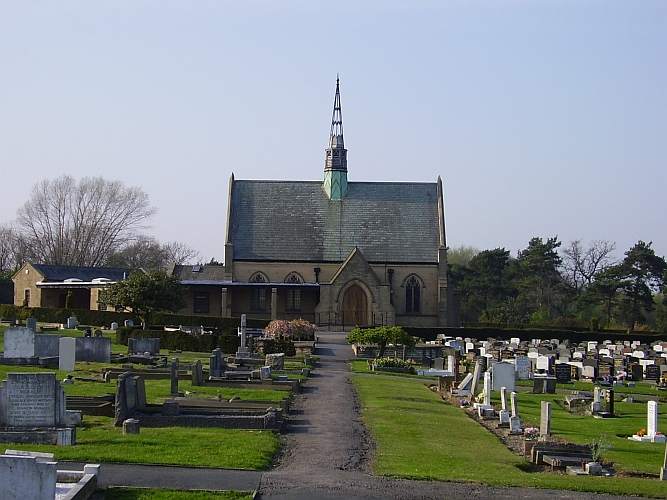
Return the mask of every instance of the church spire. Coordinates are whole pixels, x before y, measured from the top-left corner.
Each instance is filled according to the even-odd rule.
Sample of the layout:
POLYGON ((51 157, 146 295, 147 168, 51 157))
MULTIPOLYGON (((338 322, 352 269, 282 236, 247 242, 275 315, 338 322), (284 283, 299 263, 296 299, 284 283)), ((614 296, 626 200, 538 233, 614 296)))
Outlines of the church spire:
POLYGON ((340 85, 339 78, 337 77, 329 144, 326 150, 325 165, 325 175, 323 187, 328 197, 333 200, 341 200, 347 192, 347 151, 344 145, 341 104, 340 99, 340 85))

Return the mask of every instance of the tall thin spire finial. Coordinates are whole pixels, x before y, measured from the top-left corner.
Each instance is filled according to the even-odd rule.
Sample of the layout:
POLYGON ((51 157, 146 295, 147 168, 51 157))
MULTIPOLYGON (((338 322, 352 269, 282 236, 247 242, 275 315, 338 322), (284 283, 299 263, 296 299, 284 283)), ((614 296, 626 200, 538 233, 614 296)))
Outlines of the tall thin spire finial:
POLYGON ((347 151, 344 144, 341 103, 340 96, 340 83, 339 74, 337 74, 332 120, 330 134, 329 144, 326 150, 325 165, 325 172, 324 189, 328 196, 332 200, 342 200, 347 192, 347 151))

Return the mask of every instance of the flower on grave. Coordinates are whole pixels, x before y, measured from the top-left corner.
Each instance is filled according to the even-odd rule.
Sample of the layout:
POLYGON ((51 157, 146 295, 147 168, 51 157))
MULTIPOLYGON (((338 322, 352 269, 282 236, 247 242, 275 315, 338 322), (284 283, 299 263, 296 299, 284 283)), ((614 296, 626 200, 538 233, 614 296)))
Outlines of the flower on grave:
POLYGON ((646 434, 646 430, 645 428, 641 428, 637 433, 637 436, 645 436, 646 434))
POLYGON ((539 435, 539 428, 533 427, 528 427, 524 429, 524 437, 529 440, 535 439, 540 436, 539 435))

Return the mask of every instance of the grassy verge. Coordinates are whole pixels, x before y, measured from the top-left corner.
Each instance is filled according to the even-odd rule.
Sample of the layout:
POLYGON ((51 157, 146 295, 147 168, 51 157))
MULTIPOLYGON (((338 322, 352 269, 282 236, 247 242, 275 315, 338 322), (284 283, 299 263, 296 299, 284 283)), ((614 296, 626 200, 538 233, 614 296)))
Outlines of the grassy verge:
POLYGON ((261 470, 268 468, 275 453, 279 446, 279 437, 271 431, 257 431, 229 429, 172 427, 164 428, 142 428, 140 435, 123 435, 121 429, 113 426, 113 419, 106 417, 95 417, 85 416, 83 428, 77 428, 77 445, 69 447, 28 444, 7 444, 8 448, 54 453, 56 459, 78 461, 93 463, 106 462, 163 464, 261 470))
POLYGON ((157 489, 129 488, 110 488, 104 491, 104 500, 176 500, 180 499, 187 500, 206 500, 210 499, 223 500, 252 500, 252 494, 244 492, 225 491, 221 492, 205 491, 188 491, 157 489))
MULTIPOLYGON (((567 489, 615 494, 624 494, 665 497, 665 483, 655 479, 576 477, 550 473, 527 472, 525 460, 509 451, 497 438, 467 416, 461 409, 445 404, 420 381, 413 378, 355 374, 353 379, 361 400, 363 417, 377 445, 374 469, 378 474, 418 479, 467 481, 502 486, 513 486, 567 489)), ((651 471, 657 475, 660 469, 651 471)))

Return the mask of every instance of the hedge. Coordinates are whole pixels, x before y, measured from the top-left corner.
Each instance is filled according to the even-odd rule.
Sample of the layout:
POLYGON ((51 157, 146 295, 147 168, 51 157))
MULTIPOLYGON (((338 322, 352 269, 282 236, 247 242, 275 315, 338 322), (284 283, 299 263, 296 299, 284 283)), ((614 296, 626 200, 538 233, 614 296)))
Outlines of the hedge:
POLYGON ((58 323, 66 323, 69 316, 76 316, 80 324, 99 326, 104 325, 109 326, 112 322, 116 322, 121 326, 126 319, 131 319, 136 322, 137 320, 136 316, 130 313, 110 311, 102 311, 83 309, 33 308, 18 306, 7 304, 0 304, 0 318, 12 320, 16 319, 23 320, 29 317, 35 317, 39 322, 58 323))
MULTIPOLYGON (((68 317, 76 316, 80 324, 95 326, 109 326, 113 322, 123 325, 125 320, 130 319, 136 324, 140 324, 138 318, 133 313, 82 309, 30 308, 8 304, 0 304, 0 318, 10 320, 23 320, 32 316, 41 322, 58 323, 66 323, 68 317)), ((159 327, 169 325, 203 326, 235 334, 236 330, 240 323, 240 318, 225 318, 189 315, 180 315, 164 313, 156 313, 151 320, 151 326, 159 327)), ((263 328, 268 324, 268 320, 247 319, 247 326, 251 328, 263 328)))
POLYGON ((127 345, 129 338, 160 338, 160 347, 165 349, 172 350, 203 352, 209 352, 217 348, 221 348, 224 353, 231 353, 235 352, 240 344, 240 340, 236 333, 232 335, 224 332, 211 334, 195 335, 180 332, 160 330, 144 330, 128 327, 120 327, 116 333, 116 339, 119 344, 127 345))
POLYGON ((601 331, 597 332, 568 330, 563 329, 509 328, 487 327, 402 327, 411 335, 426 340, 434 340, 438 334, 454 337, 484 339, 488 338, 503 339, 518 338, 522 340, 541 339, 551 339, 568 340, 572 342, 582 342, 596 339, 617 341, 636 340, 646 344, 667 338, 667 334, 654 332, 645 332, 621 333, 613 331, 601 331))

